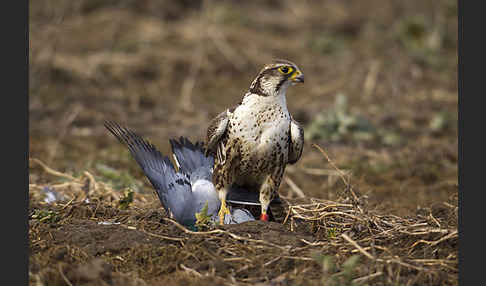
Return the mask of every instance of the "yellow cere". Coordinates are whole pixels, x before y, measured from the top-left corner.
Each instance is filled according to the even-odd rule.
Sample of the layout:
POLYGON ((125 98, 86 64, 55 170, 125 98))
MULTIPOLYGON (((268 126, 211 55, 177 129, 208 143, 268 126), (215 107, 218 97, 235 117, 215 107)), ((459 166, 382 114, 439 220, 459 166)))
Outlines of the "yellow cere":
POLYGON ((301 74, 301 72, 297 70, 298 71, 294 71, 296 72, 290 77, 290 79, 294 79, 295 78, 301 74))

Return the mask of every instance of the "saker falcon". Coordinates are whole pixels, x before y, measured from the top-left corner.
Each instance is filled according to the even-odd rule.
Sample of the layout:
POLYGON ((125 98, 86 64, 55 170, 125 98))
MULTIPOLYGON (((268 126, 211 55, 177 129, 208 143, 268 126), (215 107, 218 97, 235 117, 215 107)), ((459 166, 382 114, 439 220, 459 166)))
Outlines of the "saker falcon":
POLYGON ((277 194, 286 164, 292 164, 298 161, 302 154, 304 139, 304 130, 292 117, 288 110, 286 100, 286 91, 289 86, 304 82, 304 73, 293 63, 286 60, 277 60, 272 63, 264 66, 252 83, 239 104, 222 112, 211 121, 207 131, 206 146, 206 155, 211 154, 215 156, 215 161, 213 175, 213 181, 221 202, 219 213, 220 223, 223 224, 225 214, 229 213, 226 203, 226 196, 230 188, 234 185, 258 191, 261 208, 260 220, 268 221, 267 209, 273 197, 277 194))

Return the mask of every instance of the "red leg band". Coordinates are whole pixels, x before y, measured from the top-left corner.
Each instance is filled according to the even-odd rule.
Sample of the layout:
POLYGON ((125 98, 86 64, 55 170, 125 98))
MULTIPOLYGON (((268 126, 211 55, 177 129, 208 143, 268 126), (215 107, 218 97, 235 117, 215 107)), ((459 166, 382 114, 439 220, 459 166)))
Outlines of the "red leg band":
POLYGON ((269 221, 269 216, 267 214, 263 214, 263 212, 260 217, 260 220, 265 221, 269 221))

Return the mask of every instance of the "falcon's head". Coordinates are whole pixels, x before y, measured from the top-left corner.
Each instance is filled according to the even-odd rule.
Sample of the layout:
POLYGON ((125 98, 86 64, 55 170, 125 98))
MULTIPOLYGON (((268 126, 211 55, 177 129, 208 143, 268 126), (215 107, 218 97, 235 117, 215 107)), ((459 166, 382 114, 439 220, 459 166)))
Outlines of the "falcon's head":
POLYGON ((285 60, 276 60, 272 63, 264 66, 264 67, 252 83, 249 92, 263 96, 275 96, 285 94, 287 88, 291 85, 304 82, 304 75, 298 67, 292 62, 285 60))

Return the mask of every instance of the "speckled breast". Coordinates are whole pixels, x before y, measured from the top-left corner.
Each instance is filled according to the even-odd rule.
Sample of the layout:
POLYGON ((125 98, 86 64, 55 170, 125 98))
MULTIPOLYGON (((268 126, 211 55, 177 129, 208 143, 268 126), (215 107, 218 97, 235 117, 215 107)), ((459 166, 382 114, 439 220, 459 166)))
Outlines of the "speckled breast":
POLYGON ((272 172, 275 168, 285 164, 288 160, 288 142, 290 126, 290 116, 286 106, 277 101, 261 102, 254 100, 239 106, 234 111, 229 123, 229 141, 234 146, 233 150, 240 153, 238 165, 235 169, 235 175, 240 176, 243 181, 246 176, 259 177, 263 177, 272 172))

